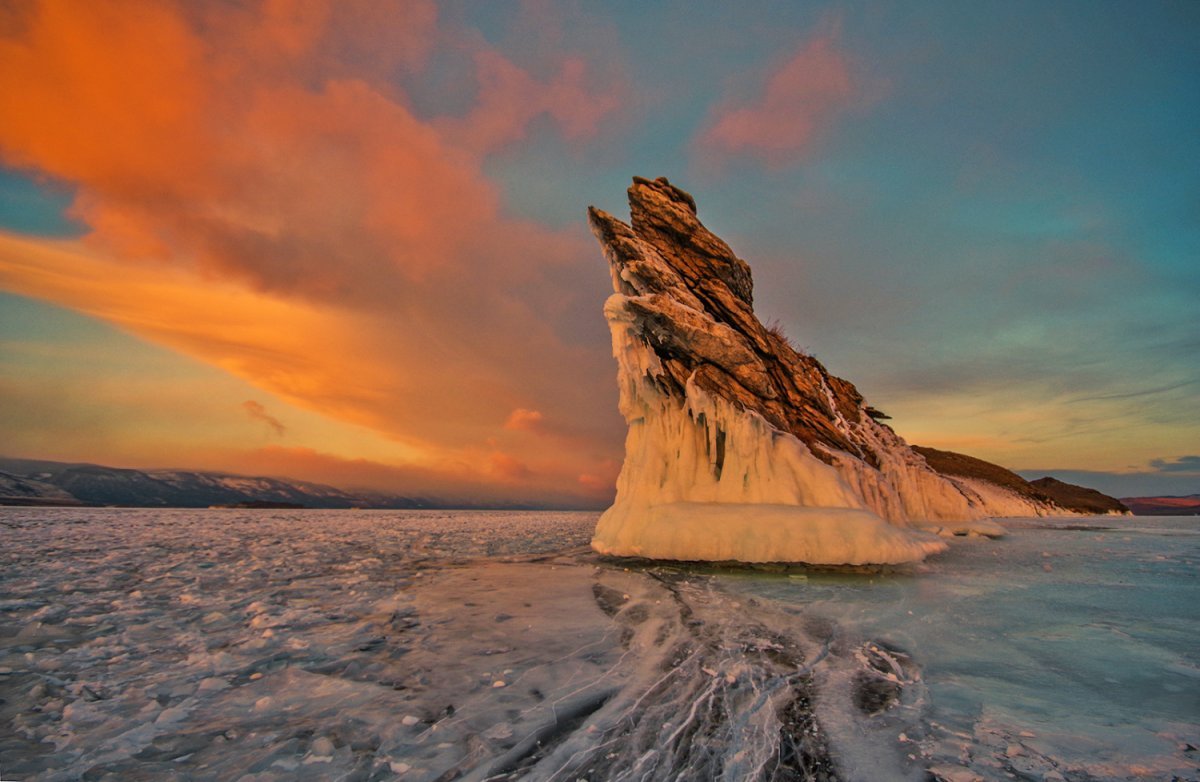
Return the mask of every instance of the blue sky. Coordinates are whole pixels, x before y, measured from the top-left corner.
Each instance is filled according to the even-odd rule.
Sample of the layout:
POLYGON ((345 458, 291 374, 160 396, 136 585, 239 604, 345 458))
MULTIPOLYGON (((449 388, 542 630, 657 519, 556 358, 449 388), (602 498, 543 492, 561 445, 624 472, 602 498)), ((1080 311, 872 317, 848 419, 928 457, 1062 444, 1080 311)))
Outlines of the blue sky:
POLYGON ((696 195, 702 219, 754 267, 758 311, 863 391, 909 441, 971 453, 1026 472, 1074 477, 1118 494, 1200 492, 1200 416, 1200 6, 1192 2, 719 4, 432 3, 367 4, 368 11, 310 2, 289 13, 164 3, 136 16, 118 6, 31 5, 0 44, 1 110, 16 120, 0 133, 0 400, 9 411, 0 421, 11 455, 129 464, 218 467, 480 494, 603 503, 620 460, 622 431, 601 309, 608 277, 581 217, 588 203, 621 214, 630 175, 665 176, 696 195), (245 413, 250 400, 287 425, 282 434, 245 413))

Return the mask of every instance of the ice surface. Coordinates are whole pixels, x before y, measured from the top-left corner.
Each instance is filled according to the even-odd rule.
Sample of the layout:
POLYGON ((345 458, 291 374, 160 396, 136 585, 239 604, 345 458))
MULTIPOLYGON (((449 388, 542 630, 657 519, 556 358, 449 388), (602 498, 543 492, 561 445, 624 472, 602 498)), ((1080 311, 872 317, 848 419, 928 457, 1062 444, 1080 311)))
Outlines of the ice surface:
POLYGON ((611 516, 592 544, 600 553, 623 554, 662 560, 764 563, 785 561, 828 564, 904 563, 922 559, 926 554, 944 550, 945 544, 933 538, 924 538, 888 524, 867 510, 839 507, 812 507, 793 504, 674 502, 647 506, 633 520, 627 516, 619 529, 611 530, 611 516))
POLYGON ((941 778, 1106 780, 1196 778, 1200 665, 1194 641, 1200 632, 1200 539, 1193 520, 1016 521, 1003 541, 969 537, 926 564, 891 570, 702 569, 601 559, 585 548, 596 514, 542 513, 54 509, 0 509, 0 775, 16 780, 133 779, 821 779, 877 780, 941 778))
MULTIPOLYGON (((452 704, 471 717, 464 703, 486 690, 490 704, 493 676, 512 676, 521 655, 559 653, 566 667, 576 668, 574 627, 601 637, 607 628, 594 604, 571 625, 559 614, 546 616, 549 639, 530 631, 521 594, 540 590, 513 573, 496 578, 503 590, 480 604, 490 606, 485 617, 454 591, 463 563, 482 557, 584 546, 596 514, 183 511, 97 509, 32 511, 0 508, 3 539, 0 611, 0 770, 6 779, 130 778, 293 779, 309 765, 308 778, 332 778, 351 772, 372 773, 403 761, 418 769, 413 748, 424 734, 423 749, 438 753, 444 766, 466 756, 466 740, 447 752, 428 739, 430 728, 452 704), (480 639, 481 628, 511 628, 508 642, 480 639), (539 641, 532 650, 514 641, 539 641)), ((551 664, 541 674, 553 680, 558 668, 551 664)))
POLYGON ((795 583, 757 576, 730 577, 724 583, 731 592, 797 602, 814 615, 836 617, 844 632, 879 638, 910 653, 921 664, 931 700, 920 725, 905 727, 907 749, 949 779, 962 779, 1196 780, 1200 774, 1200 602, 1200 527, 1195 519, 1093 517, 1082 519, 1006 519, 1011 534, 999 542, 977 537, 955 543, 948 552, 908 572, 877 573, 867 578, 843 573, 810 573, 799 590, 795 583))

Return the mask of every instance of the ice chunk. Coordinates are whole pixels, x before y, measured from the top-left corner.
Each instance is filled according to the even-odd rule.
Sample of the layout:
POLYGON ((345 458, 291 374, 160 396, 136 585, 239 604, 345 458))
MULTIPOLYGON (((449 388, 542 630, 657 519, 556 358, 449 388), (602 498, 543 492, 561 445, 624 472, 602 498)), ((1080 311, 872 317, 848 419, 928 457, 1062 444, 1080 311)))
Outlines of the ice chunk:
MULTIPOLYGON (((599 553, 660 559, 829 564, 901 563, 917 561, 946 545, 879 513, 887 503, 868 504, 838 469, 816 458, 796 437, 778 431, 756 414, 743 410, 688 383, 686 406, 658 392, 648 378, 622 399, 622 408, 630 424, 616 502, 600 519, 592 545, 599 553), (714 469, 717 431, 721 433, 720 470, 714 469)), ((644 352, 641 346, 614 324, 614 344, 632 352, 644 352)))
POLYGON ((875 515, 862 509, 774 504, 679 502, 646 507, 620 525, 611 525, 598 532, 592 547, 602 553, 691 561, 792 562, 859 565, 873 563, 893 564, 915 561, 945 548, 944 542, 890 525, 875 515))

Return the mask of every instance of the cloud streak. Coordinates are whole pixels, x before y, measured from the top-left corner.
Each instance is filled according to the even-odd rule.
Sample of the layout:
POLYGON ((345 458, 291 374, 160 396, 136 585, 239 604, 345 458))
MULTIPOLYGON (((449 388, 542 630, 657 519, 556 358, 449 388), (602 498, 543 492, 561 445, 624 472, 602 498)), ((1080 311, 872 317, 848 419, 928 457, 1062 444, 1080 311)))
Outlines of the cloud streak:
POLYGON ((1200 475, 1200 456, 1196 455, 1185 455, 1174 460, 1162 459, 1155 459, 1150 462, 1151 467, 1161 473, 1179 473, 1193 475, 1200 475))
POLYGON ((242 403, 242 407, 252 420, 262 421, 277 437, 282 437, 286 434, 287 430, 286 426, 278 419, 268 413, 265 407, 260 403, 254 400, 247 400, 242 403))

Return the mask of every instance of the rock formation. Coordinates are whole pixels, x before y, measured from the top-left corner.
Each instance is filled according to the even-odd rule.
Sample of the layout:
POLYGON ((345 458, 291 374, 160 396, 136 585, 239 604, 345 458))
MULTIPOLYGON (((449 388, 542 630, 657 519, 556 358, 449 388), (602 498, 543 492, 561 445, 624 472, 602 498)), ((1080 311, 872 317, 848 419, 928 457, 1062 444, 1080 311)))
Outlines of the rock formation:
POLYGON ((1093 489, 1064 482, 1051 477, 1045 477, 1030 481, 1002 467, 967 455, 913 445, 914 450, 923 456, 931 468, 944 475, 983 481, 1001 486, 1036 503, 1056 506, 1054 513, 1068 512, 1072 513, 1102 515, 1131 515, 1130 510, 1120 501, 1093 489))
POLYGON ((636 178, 628 191, 631 226, 592 206, 588 219, 609 263, 615 292, 604 304, 618 367, 621 412, 629 425, 624 466, 618 480, 616 502, 599 520, 592 547, 603 553, 664 559, 831 564, 895 563, 918 560, 946 545, 918 527, 947 532, 1003 532, 986 517, 1060 514, 1065 511, 1047 499, 1026 496, 989 480, 939 473, 887 425, 850 382, 829 374, 817 360, 794 348, 781 333, 764 327, 753 313, 753 282, 749 266, 699 221, 693 198, 667 181, 636 178))
POLYGON ((1059 506, 1082 513, 1101 515, 1132 515, 1131 510, 1119 500, 1104 494, 1097 490, 1061 481, 1051 477, 1043 477, 1029 482, 1032 489, 1048 498, 1059 506))

